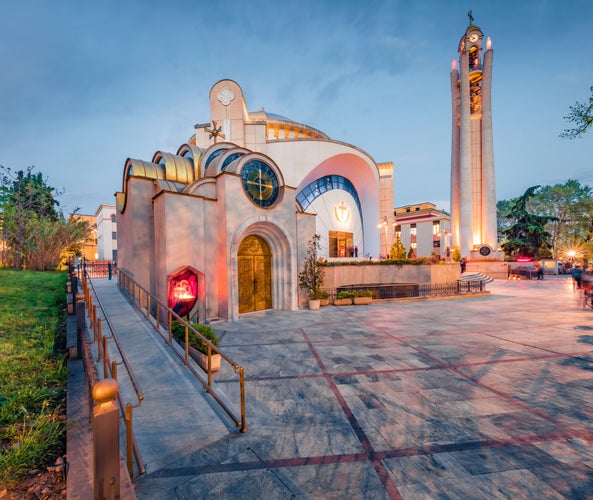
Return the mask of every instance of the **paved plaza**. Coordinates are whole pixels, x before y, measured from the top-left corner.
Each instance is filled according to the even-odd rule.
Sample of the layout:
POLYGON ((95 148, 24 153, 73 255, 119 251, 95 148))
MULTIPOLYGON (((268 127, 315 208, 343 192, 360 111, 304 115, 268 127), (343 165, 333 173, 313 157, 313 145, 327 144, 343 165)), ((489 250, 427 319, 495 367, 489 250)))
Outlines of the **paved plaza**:
MULTIPOLYGON (((139 318, 112 280, 94 280, 95 287, 135 369, 146 399, 134 412, 135 430, 148 471, 135 482, 138 499, 193 498, 275 499, 492 498, 593 498, 593 311, 582 307, 581 290, 574 290, 570 278, 556 275, 539 281, 496 281, 487 285, 491 295, 458 299, 381 302, 367 306, 327 307, 317 311, 268 311, 246 315, 236 322, 214 324, 224 352, 245 368, 248 433, 241 433, 148 324, 139 318)), ((215 376, 216 384, 232 403, 239 400, 233 371, 223 367, 215 376)), ((121 380, 123 391, 131 389, 121 380)))

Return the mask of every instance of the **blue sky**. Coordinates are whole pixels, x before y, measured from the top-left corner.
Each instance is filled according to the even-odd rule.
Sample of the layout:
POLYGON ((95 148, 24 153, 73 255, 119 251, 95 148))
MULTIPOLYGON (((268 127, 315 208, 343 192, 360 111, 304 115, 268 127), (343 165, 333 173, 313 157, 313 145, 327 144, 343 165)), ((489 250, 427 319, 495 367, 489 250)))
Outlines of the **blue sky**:
POLYGON ((93 215, 100 203, 114 203, 113 193, 121 189, 124 161, 129 157, 150 160, 157 149, 174 153, 193 133, 193 124, 209 121, 209 91, 213 84, 223 78, 233 79, 242 87, 250 111, 265 109, 321 130, 333 139, 350 143, 367 151, 377 162, 395 162, 395 205, 430 201, 447 210, 449 205, 451 122, 450 70, 460 38, 468 24, 467 10, 472 9, 475 24, 494 42, 493 114, 497 199, 510 199, 533 185, 562 183, 571 178, 593 186, 593 132, 573 141, 559 138, 570 105, 587 100, 593 81, 593 2, 589 0, 461 1, 456 0, 398 1, 300 0, 296 2, 228 0, 224 2, 127 0, 86 1, 0 0, 0 164, 16 170, 33 165, 48 178, 49 184, 66 192, 59 199, 65 212, 78 208, 93 215))

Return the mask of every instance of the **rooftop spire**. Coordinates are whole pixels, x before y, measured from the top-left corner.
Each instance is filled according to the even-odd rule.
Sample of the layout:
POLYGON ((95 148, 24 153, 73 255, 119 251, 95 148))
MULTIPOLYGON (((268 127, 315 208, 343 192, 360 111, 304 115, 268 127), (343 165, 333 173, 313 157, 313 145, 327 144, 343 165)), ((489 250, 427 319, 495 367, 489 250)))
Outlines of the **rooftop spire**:
POLYGON ((473 25, 474 19, 472 12, 472 10, 470 9, 467 14, 469 19, 469 24, 472 25, 473 25))

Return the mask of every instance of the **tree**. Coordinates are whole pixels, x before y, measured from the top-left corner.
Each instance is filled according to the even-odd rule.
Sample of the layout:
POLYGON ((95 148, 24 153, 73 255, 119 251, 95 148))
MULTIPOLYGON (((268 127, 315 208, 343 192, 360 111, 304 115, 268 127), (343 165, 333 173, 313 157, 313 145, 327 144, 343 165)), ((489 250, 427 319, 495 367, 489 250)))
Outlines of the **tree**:
POLYGON ((318 255, 320 248, 320 234, 315 234, 312 239, 307 242, 307 248, 302 271, 298 274, 299 287, 307 292, 309 299, 321 299, 321 289, 323 286, 325 272, 319 260, 318 255))
POLYGON ((406 250, 398 235, 395 240, 390 249, 389 254, 389 259, 394 260, 402 260, 406 259, 406 250))
POLYGON ((559 137, 572 139, 581 137, 593 123, 593 85, 590 89, 591 95, 588 100, 588 103, 582 103, 576 102, 574 106, 570 106, 570 111, 568 115, 563 118, 576 126, 572 128, 563 130, 559 137))
POLYGON ((18 269, 27 268, 37 270, 53 269, 57 267, 62 253, 86 237, 89 230, 88 226, 76 220, 66 222, 63 216, 57 209, 59 203, 55 197, 59 194, 56 189, 48 185, 41 173, 33 173, 34 166, 14 173, 11 169, 0 166, 0 218, 2 258, 1 264, 18 269))
POLYGON ((533 214, 529 213, 527 209, 528 202, 536 193, 540 186, 534 186, 527 189, 522 196, 511 201, 508 215, 506 216, 511 222, 510 227, 502 232, 505 239, 501 246, 507 255, 516 256, 526 256, 534 258, 547 258, 551 257, 550 233, 546 231, 545 226, 554 217, 533 214))
POLYGON ((573 249, 576 241, 579 247, 586 241, 592 239, 593 233, 592 221, 593 213, 593 192, 590 186, 583 186, 576 180, 569 179, 565 184, 557 184, 553 186, 544 186, 528 201, 527 206, 529 212, 550 217, 550 221, 546 224, 546 230, 550 232, 553 257, 557 259, 568 249, 573 249))

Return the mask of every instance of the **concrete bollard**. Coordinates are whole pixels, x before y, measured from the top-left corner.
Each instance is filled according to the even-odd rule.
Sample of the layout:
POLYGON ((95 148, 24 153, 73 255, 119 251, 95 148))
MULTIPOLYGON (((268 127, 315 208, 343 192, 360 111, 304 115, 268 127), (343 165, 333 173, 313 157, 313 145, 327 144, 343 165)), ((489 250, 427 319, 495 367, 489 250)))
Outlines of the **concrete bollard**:
POLYGON ((98 500, 120 498, 120 460, 119 437, 119 416, 118 407, 114 400, 119 388, 117 381, 113 379, 105 379, 95 384, 92 390, 92 395, 97 404, 93 409, 93 440, 94 462, 94 499, 98 500))

